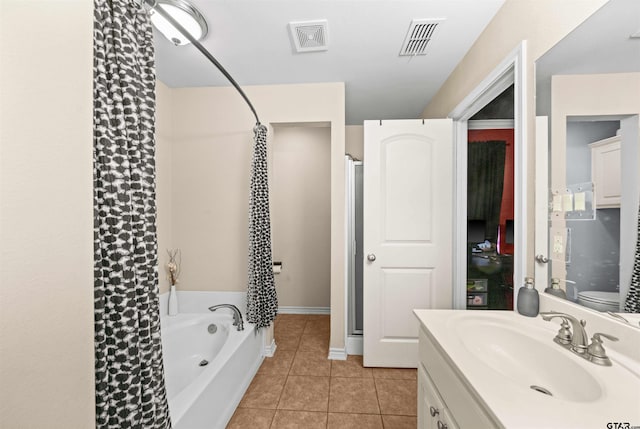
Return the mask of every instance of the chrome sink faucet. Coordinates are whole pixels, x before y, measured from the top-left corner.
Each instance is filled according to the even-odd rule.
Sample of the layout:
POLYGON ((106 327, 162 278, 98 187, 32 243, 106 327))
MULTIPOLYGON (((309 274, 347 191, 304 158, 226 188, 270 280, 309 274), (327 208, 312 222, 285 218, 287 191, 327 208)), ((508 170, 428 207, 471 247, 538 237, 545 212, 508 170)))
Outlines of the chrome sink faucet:
POLYGON ((213 312, 221 308, 227 308, 232 310, 233 314, 234 326, 237 326, 237 330, 240 331, 244 330, 242 316, 240 311, 235 305, 231 304, 220 304, 209 307, 209 310, 213 312))
POLYGON ((584 328, 586 322, 583 320, 579 320, 572 316, 564 313, 550 311, 540 313, 544 321, 549 321, 554 318, 558 317, 562 319, 561 327, 554 339, 554 341, 563 347, 591 362, 599 365, 608 366, 612 365, 611 361, 607 355, 602 343, 602 337, 606 338, 611 341, 618 341, 618 338, 604 333, 596 333, 593 335, 591 345, 588 341, 588 337, 584 328), (569 323, 572 327, 572 331, 569 330, 569 323))
POLYGON ((586 322, 583 320, 579 320, 572 316, 564 313, 550 311, 548 312, 541 312, 540 314, 545 321, 549 321, 557 317, 561 318, 563 321, 561 327, 561 329, 554 339, 554 341, 565 347, 569 344, 572 351, 579 354, 585 353, 588 346, 588 338, 585 328, 586 322), (567 323, 571 323, 572 330, 567 333, 567 323), (568 343, 567 340, 571 340, 568 343))

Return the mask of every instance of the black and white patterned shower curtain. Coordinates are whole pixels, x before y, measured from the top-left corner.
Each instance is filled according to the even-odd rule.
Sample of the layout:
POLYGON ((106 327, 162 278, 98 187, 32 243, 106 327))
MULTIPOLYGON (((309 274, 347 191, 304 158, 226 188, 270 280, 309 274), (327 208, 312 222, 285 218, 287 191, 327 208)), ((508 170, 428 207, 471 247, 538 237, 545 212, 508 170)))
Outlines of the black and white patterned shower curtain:
POLYGON ((148 16, 136 0, 94 0, 94 265, 96 428, 170 428, 171 424, 165 391, 159 318, 155 189, 155 74, 153 36, 148 16))
POLYGON ((251 175, 250 194, 249 247, 249 256, 247 302, 247 320, 255 324, 258 329, 269 326, 276 316, 278 305, 273 273, 270 222, 269 200, 267 170, 267 128, 262 125, 257 125, 254 130, 254 150, 251 175))
POLYGON ((640 313, 640 211, 639 209, 638 217, 636 250, 630 287, 625 301, 624 312, 633 313, 640 313))

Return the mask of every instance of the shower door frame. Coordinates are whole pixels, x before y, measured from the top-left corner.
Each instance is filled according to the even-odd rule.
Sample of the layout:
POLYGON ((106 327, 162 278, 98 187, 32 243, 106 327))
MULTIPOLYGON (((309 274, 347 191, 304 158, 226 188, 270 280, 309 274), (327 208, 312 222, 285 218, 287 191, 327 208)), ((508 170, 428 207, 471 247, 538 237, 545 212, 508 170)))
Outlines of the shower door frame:
MULTIPOLYGON (((358 161, 346 155, 346 172, 345 170, 347 188, 346 192, 347 220, 347 295, 346 299, 347 305, 347 316, 346 318, 347 338, 351 336, 360 336, 364 333, 362 329, 356 329, 356 303, 357 299, 356 290, 356 264, 360 263, 357 258, 357 244, 356 227, 357 223, 356 214, 356 201, 357 197, 356 186, 356 167, 360 166, 364 168, 363 161, 358 161)), ((359 196, 362 198, 362 191, 359 196)))

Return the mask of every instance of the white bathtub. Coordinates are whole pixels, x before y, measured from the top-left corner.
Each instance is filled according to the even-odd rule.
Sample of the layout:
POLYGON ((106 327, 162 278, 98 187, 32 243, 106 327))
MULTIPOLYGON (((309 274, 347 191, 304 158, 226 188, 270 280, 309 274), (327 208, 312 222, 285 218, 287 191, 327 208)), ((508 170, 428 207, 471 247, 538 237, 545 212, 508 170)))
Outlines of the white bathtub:
POLYGON ((233 320, 226 310, 219 310, 214 313, 185 313, 172 317, 162 317, 162 337, 166 386, 170 412, 174 429, 199 429, 224 428, 228 422, 263 360, 262 351, 262 335, 257 335, 253 325, 245 322, 245 330, 239 332, 232 324, 233 320), (217 330, 213 335, 209 333, 208 326, 215 323, 217 330), (208 364, 199 366, 204 359, 208 364))

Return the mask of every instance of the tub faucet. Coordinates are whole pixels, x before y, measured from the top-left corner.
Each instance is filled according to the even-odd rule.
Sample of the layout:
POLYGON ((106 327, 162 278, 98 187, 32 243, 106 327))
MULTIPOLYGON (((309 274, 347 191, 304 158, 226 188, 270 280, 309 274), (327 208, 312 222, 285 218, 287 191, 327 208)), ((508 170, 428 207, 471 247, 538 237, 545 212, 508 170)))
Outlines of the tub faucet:
POLYGON ((213 312, 220 308, 227 308, 232 310, 233 314, 234 326, 237 326, 237 330, 240 331, 244 330, 242 316, 240 311, 235 305, 231 304, 220 304, 209 307, 209 310, 213 312))
POLYGON ((574 352, 581 355, 585 353, 589 344, 587 334, 584 328, 585 324, 584 320, 579 320, 572 316, 565 313, 550 311, 548 312, 541 312, 540 314, 545 321, 549 321, 554 318, 558 317, 563 320, 561 328, 558 334, 554 339, 554 341, 561 345, 566 347, 570 341, 570 349, 574 352), (567 322, 571 324, 572 328, 571 333, 566 332, 567 322))

